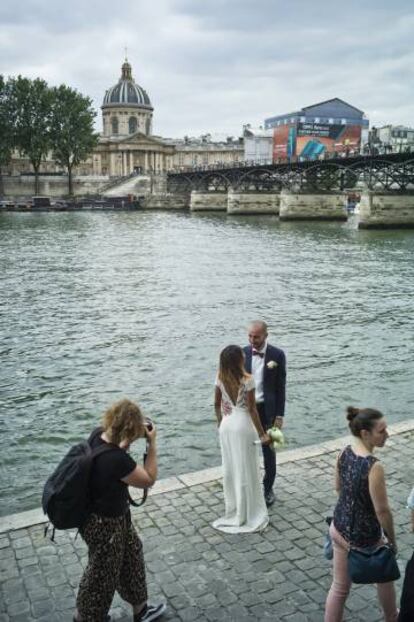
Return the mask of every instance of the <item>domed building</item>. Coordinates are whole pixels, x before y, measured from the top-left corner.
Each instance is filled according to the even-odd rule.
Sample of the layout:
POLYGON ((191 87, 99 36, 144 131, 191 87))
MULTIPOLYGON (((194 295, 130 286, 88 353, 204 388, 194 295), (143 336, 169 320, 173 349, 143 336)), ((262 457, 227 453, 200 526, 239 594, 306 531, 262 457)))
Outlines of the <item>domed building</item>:
MULTIPOLYGON (((154 109, 149 96, 143 87, 134 80, 131 65, 126 58, 121 67, 121 74, 117 83, 106 90, 101 107, 102 112, 103 130, 99 137, 98 145, 88 157, 76 167, 74 173, 78 180, 78 190, 90 192, 94 189, 100 190, 102 185, 102 176, 111 178, 110 183, 112 187, 123 178, 137 174, 161 173, 174 169, 181 169, 194 166, 211 166, 236 163, 244 159, 242 140, 229 137, 213 138, 209 133, 198 138, 187 136, 181 139, 163 138, 152 134, 154 109)), ((22 175, 30 170, 31 165, 26 155, 16 152, 8 168, 9 175, 22 175)), ((41 173, 66 173, 55 161, 52 150, 41 163, 41 173)), ((48 184, 41 192, 47 195, 51 191, 48 184)))
POLYGON ((152 135, 153 106, 146 91, 134 81, 130 64, 126 58, 121 69, 121 76, 117 83, 106 91, 102 105, 103 132, 100 138, 98 147, 94 150, 93 159, 93 173, 116 177, 122 177, 137 172, 161 172, 172 168, 172 160, 175 149, 173 145, 159 137, 152 135))
POLYGON ((117 84, 106 91, 101 109, 103 118, 103 132, 104 136, 124 136, 136 133, 139 130, 142 134, 149 135, 152 133, 152 122, 153 108, 146 91, 133 80, 131 66, 126 59, 122 67, 122 74, 117 84))

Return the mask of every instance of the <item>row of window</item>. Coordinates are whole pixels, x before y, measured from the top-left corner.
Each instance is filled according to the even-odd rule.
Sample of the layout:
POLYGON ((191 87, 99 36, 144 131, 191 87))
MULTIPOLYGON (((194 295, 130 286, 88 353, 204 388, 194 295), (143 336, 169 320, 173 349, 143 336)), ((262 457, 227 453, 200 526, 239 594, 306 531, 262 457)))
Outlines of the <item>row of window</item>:
POLYGON ((414 139, 414 132, 409 132, 402 130, 393 130, 392 133, 392 137, 399 138, 409 138, 414 139))
MULTIPOLYGON (((138 124, 138 120, 134 117, 130 117, 128 121, 128 133, 131 134, 135 133, 139 129, 138 124)), ((117 117, 113 117, 110 119, 111 129, 111 135, 118 135, 119 131, 119 121, 117 117)), ((145 131, 148 135, 150 131, 150 120, 146 118, 145 125, 145 131)))
POLYGON ((325 124, 329 124, 331 125, 336 124, 347 125, 347 119, 343 118, 339 119, 318 117, 311 118, 307 118, 304 116, 302 116, 297 119, 296 117, 286 118, 282 120, 278 120, 276 124, 277 126, 289 124, 294 124, 298 119, 300 123, 314 123, 318 124, 320 123, 325 124))
MULTIPOLYGON (((194 167, 200 164, 204 165, 208 165, 210 163, 218 163, 217 159, 209 162, 208 155, 204 155, 200 156, 195 154, 191 159, 191 163, 194 167)), ((189 158, 185 158, 185 154, 179 153, 178 157, 179 165, 184 165, 186 160, 189 158)), ((232 154, 233 161, 237 161, 240 159, 238 154, 232 154)))
MULTIPOLYGON (((128 121, 128 129, 130 134, 132 134, 136 132, 138 128, 138 123, 136 118, 134 117, 130 117, 128 121)), ((119 132, 119 122, 117 117, 112 117, 111 120, 111 133, 116 136, 119 132)))

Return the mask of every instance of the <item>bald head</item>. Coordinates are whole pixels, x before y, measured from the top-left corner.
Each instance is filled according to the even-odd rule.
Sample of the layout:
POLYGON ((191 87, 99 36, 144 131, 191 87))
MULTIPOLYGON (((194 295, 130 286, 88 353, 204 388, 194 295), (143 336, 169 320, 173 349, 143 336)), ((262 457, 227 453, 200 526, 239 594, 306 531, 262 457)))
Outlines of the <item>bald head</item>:
POLYGON ((268 331, 268 327, 266 322, 261 320, 254 320, 249 324, 248 328, 249 330, 252 328, 260 330, 266 333, 266 335, 268 331))
POLYGON ((255 320, 249 324, 248 329, 248 336, 249 342, 255 349, 260 350, 264 345, 266 341, 268 334, 268 328, 266 322, 259 320, 255 320))

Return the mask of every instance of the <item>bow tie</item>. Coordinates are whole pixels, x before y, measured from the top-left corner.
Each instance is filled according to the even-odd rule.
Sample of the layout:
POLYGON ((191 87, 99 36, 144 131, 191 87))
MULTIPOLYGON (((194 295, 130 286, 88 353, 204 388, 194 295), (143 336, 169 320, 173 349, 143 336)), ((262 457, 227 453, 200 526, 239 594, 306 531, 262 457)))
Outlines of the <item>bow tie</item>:
POLYGON ((263 358, 265 356, 264 352, 260 352, 256 350, 253 350, 252 353, 253 356, 260 356, 258 357, 263 358))

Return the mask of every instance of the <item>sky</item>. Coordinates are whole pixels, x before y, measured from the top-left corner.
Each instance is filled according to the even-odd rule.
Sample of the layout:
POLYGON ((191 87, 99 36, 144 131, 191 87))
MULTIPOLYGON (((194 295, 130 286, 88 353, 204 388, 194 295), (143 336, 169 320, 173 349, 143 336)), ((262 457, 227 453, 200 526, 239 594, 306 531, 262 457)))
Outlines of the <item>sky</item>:
POLYGON ((165 137, 198 136, 205 133, 239 136, 245 123, 258 128, 265 118, 293 111, 336 96, 365 111, 372 127, 389 123, 414 126, 414 2, 410 0, 250 0, 31 0, 3 0, 0 4, 0 75, 41 77, 51 85, 66 84, 89 96, 97 113, 97 128, 101 130, 100 107, 106 90, 118 82, 126 48, 135 81, 146 90, 154 107, 153 133, 165 137))

